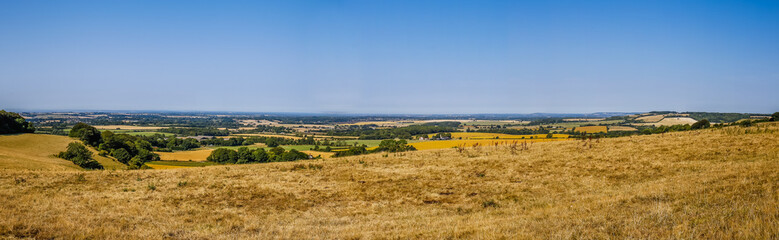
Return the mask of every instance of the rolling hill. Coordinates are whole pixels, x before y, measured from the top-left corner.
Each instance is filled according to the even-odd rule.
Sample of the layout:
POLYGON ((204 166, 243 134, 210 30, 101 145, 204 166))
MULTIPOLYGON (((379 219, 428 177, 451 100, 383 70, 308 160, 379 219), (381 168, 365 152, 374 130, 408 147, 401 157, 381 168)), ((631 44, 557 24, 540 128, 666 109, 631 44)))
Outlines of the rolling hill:
MULTIPOLYGON (((77 140, 64 136, 37 134, 14 134, 12 135, 0 135, 0 169, 16 169, 39 170, 80 170, 81 168, 69 161, 55 157, 54 155, 66 149, 68 144, 77 140)), ((93 157, 107 169, 124 169, 126 166, 118 162, 113 159, 99 156, 95 150, 90 148, 93 153, 93 157)))
POLYGON ((0 236, 24 238, 219 239, 252 238, 323 239, 496 238, 568 239, 573 238, 618 239, 772 239, 779 235, 779 128, 775 122, 749 127, 734 127, 595 140, 534 143, 527 146, 489 146, 462 150, 446 149, 390 154, 379 154, 320 160, 159 170, 69 172, 0 170, 0 236))

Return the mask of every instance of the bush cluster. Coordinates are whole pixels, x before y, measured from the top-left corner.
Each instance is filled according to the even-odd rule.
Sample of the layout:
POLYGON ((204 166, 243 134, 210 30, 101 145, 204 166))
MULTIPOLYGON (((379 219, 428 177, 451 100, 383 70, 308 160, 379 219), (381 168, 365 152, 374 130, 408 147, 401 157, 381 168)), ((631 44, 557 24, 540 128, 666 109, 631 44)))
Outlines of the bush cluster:
POLYGON ((76 142, 71 142, 68 146, 66 151, 60 153, 56 156, 70 161, 83 168, 88 169, 103 169, 102 165, 92 158, 92 152, 87 149, 83 144, 76 142))
POLYGON ((246 147, 242 147, 235 150, 224 148, 218 148, 211 153, 207 159, 209 161, 224 164, 238 164, 253 163, 274 162, 293 161, 301 159, 309 159, 310 157, 308 154, 292 149, 288 151, 280 147, 275 147, 267 151, 261 148, 251 150, 246 147))

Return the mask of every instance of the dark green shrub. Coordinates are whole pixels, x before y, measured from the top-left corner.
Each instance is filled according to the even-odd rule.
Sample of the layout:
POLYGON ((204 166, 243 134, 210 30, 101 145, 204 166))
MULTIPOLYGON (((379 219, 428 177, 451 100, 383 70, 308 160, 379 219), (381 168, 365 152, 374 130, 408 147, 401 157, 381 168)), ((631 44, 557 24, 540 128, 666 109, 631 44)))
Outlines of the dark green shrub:
POLYGON ((102 165, 92 158, 92 152, 87 149, 82 143, 74 142, 69 144, 66 151, 60 152, 57 156, 64 159, 71 161, 77 165, 83 168, 88 169, 103 169, 102 165))
POLYGON ((707 119, 703 119, 699 121, 698 121, 693 124, 692 123, 691 129, 702 129, 709 128, 711 124, 710 123, 707 119))
POLYGON ((26 122, 24 118, 20 115, 16 113, 11 112, 7 112, 3 110, 0 110, 0 134, 25 133, 34 133, 35 129, 32 123, 26 122))

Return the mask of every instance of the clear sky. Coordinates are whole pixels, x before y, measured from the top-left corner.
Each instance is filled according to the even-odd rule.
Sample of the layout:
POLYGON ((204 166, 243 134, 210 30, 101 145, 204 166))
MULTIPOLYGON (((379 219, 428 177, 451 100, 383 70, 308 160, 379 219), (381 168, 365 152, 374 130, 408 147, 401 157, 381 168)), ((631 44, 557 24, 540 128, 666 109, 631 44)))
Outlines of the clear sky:
POLYGON ((28 110, 184 110, 217 111, 390 113, 499 113, 631 111, 672 110, 680 111, 779 112, 779 1, 375 1, 104 1, 21 1, 0 0, 0 108, 28 110))

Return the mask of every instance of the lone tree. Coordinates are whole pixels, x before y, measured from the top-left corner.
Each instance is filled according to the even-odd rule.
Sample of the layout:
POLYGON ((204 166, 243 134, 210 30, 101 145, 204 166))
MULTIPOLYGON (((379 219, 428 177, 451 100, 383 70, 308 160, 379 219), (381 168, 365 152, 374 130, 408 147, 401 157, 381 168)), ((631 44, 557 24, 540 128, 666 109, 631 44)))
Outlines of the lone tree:
POLYGON ((87 144, 91 146, 97 146, 103 142, 102 136, 99 130, 87 124, 83 123, 77 123, 71 130, 69 134, 70 138, 71 137, 77 138, 83 141, 87 144))
POLYGON ((695 122, 697 123, 692 124, 691 129, 702 129, 709 128, 710 126, 710 122, 706 119, 702 119, 702 120, 695 122))
POLYGON ((0 110, 0 134, 26 133, 34 133, 35 129, 32 123, 27 122, 22 116, 16 113, 12 112, 7 112, 3 110, 0 110))

